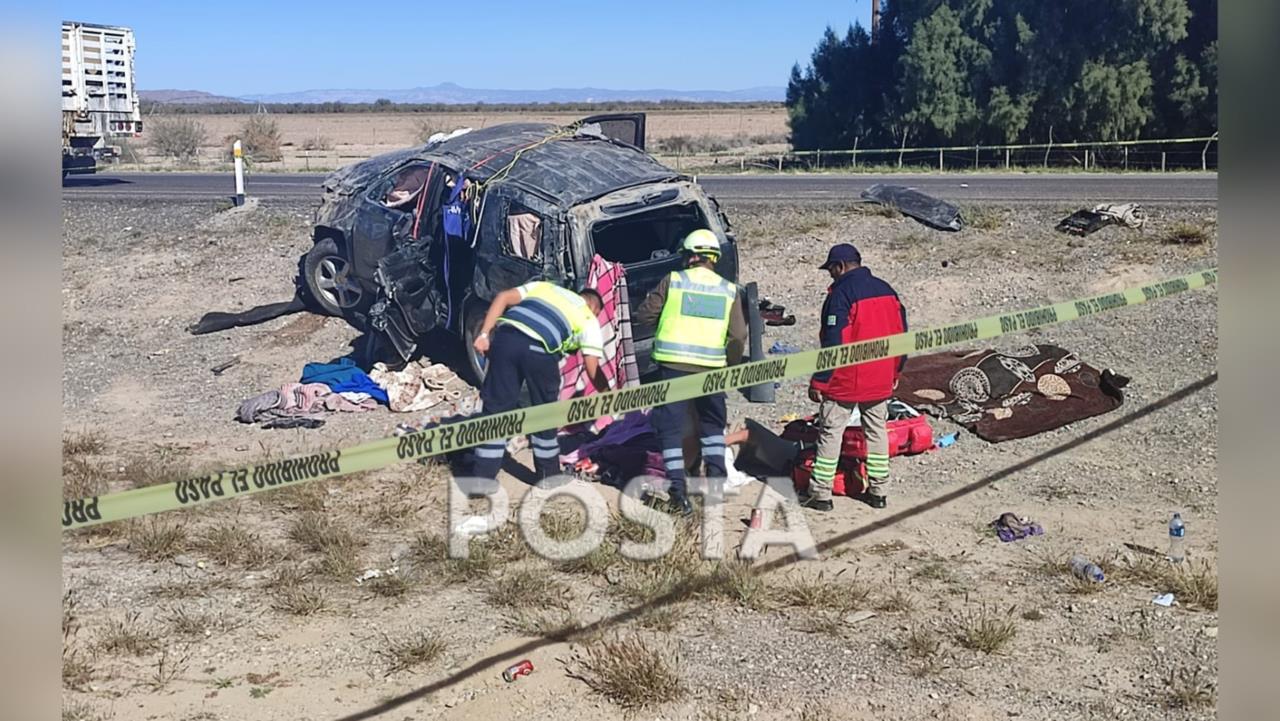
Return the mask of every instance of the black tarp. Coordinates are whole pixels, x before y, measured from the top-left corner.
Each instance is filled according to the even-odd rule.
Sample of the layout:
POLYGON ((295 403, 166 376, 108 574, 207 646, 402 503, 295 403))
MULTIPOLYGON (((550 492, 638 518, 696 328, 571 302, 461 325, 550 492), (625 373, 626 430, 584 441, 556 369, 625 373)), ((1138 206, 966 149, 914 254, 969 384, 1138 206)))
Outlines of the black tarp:
POLYGON ((959 209, 951 204, 904 186, 876 184, 861 193, 861 198, 895 208, 905 215, 913 218, 928 226, 939 230, 958 231, 962 228, 962 220, 959 209))

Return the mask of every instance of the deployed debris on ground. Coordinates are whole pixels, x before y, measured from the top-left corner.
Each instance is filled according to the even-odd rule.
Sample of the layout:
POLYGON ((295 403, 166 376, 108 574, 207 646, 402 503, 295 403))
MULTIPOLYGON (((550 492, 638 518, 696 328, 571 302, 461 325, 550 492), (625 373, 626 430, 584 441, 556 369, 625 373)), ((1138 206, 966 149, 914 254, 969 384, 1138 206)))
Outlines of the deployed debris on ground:
POLYGON ((958 231, 962 229, 963 222, 959 208, 949 203, 932 197, 914 189, 895 185, 876 184, 860 193, 863 199, 897 209, 903 214, 913 218, 932 228, 947 231, 958 231))
POLYGON ((1126 204, 1100 204, 1089 210, 1081 209, 1062 219, 1055 227, 1057 231, 1079 236, 1087 236, 1106 226, 1113 225, 1122 225, 1134 229, 1143 229, 1147 221, 1147 215, 1138 203, 1128 203, 1126 204))

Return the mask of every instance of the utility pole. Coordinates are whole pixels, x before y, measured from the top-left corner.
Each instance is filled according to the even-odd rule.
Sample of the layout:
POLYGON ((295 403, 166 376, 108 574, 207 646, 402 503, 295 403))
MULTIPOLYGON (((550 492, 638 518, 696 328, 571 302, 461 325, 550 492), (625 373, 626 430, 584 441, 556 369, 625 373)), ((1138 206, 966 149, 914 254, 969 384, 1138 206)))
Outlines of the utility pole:
POLYGON ((880 16, 880 0, 871 0, 871 39, 873 44, 877 42, 879 34, 880 16))

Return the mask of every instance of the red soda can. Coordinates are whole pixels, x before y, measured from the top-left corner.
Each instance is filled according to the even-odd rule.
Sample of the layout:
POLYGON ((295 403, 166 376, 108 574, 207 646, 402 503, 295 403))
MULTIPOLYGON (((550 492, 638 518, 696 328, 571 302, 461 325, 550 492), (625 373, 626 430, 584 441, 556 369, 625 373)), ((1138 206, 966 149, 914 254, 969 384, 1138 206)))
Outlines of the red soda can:
POLYGON ((533 671, 534 668, 531 660, 525 659, 505 669, 502 673, 503 679, 507 682, 513 682, 519 677, 527 675, 533 671))
POLYGON ((762 509, 754 508, 751 513, 749 523, 749 528, 756 530, 762 529, 764 524, 764 513, 762 509))

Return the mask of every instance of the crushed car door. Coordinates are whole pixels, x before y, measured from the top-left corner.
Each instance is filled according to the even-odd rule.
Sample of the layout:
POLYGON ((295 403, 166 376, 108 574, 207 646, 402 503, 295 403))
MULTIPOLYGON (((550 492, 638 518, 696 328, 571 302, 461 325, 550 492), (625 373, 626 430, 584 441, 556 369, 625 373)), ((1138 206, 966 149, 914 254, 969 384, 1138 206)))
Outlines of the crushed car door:
POLYGON ((438 217, 445 168, 432 163, 425 176, 425 186, 415 199, 406 199, 405 205, 416 209, 409 215, 411 228, 395 234, 395 249, 377 260, 375 276, 378 287, 378 300, 370 310, 371 323, 375 329, 385 332, 402 358, 409 360, 417 350, 419 339, 439 325, 447 306, 440 269, 439 252, 432 252, 441 242, 441 229, 438 217))
POLYGON ((481 202, 482 214, 477 234, 476 267, 472 285, 474 296, 488 301, 501 291, 538 279, 564 281, 562 237, 562 225, 558 210, 549 202, 516 186, 503 183, 487 190, 481 202))
POLYGON ((604 136, 633 146, 642 150, 645 148, 645 123, 646 115, 642 113, 617 113, 596 115, 585 118, 580 121, 583 130, 594 125, 599 127, 600 134, 604 136))

